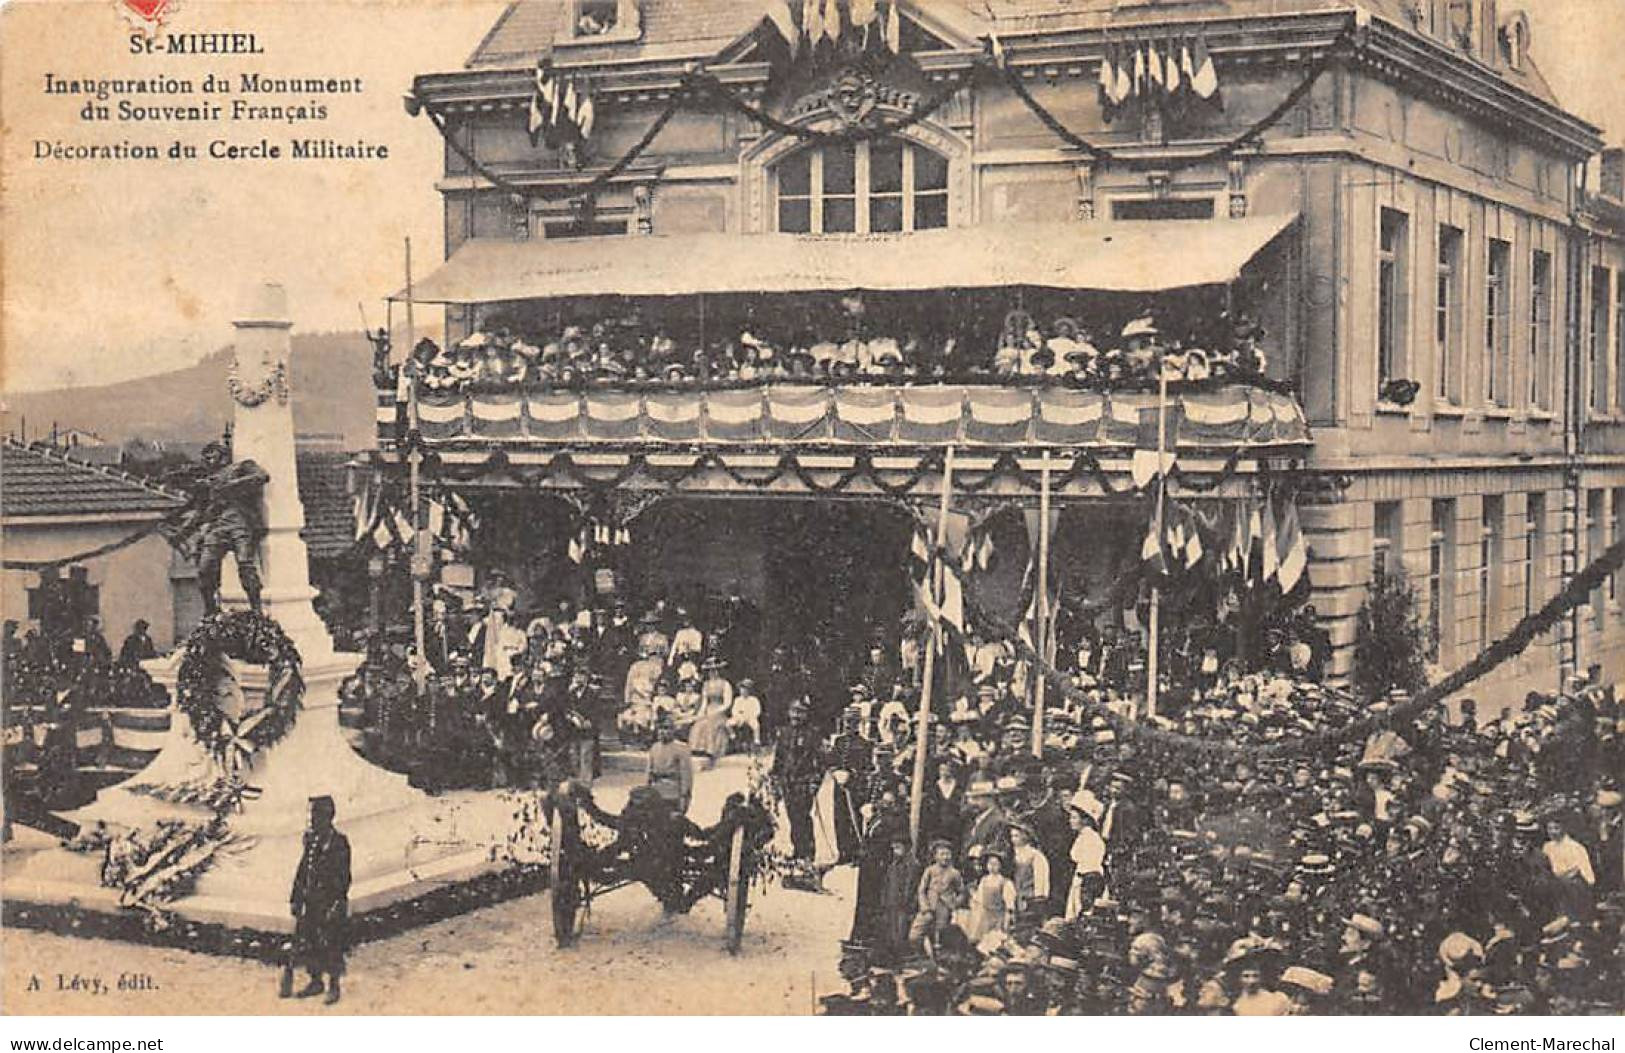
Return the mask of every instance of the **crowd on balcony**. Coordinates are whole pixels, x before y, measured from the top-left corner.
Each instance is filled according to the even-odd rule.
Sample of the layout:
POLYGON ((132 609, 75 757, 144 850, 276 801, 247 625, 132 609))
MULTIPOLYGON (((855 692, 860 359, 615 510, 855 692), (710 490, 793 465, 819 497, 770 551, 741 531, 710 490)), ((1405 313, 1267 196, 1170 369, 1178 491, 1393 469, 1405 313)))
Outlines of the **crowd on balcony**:
MULTIPOLYGON (((420 340, 411 358, 426 392, 598 387, 725 387, 767 383, 956 383, 1071 386, 1099 390, 1154 390, 1162 376, 1175 385, 1211 383, 1266 383, 1262 327, 1246 316, 1209 318, 1142 313, 1123 324, 1079 321, 1062 315, 1041 321, 1025 310, 1009 311, 997 335, 888 327, 871 319, 856 301, 823 328, 780 329, 769 323, 739 328, 727 339, 682 340, 636 319, 615 319, 539 332, 498 318, 448 349, 420 340)), ((391 372, 380 362, 379 382, 390 383, 391 372)))

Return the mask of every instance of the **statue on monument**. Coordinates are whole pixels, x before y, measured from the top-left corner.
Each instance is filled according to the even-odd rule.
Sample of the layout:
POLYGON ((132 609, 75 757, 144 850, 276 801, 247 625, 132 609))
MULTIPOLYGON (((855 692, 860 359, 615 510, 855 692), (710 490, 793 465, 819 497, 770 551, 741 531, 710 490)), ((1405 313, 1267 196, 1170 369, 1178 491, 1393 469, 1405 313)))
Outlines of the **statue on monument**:
POLYGON ((220 607, 221 570, 226 553, 234 554, 239 577, 252 610, 261 612, 261 581, 258 571, 257 548, 266 530, 262 504, 264 487, 269 481, 269 474, 251 459, 233 463, 229 447, 221 441, 210 442, 202 452, 204 471, 193 485, 193 508, 182 525, 181 537, 197 539, 199 578, 206 614, 215 614, 220 607))

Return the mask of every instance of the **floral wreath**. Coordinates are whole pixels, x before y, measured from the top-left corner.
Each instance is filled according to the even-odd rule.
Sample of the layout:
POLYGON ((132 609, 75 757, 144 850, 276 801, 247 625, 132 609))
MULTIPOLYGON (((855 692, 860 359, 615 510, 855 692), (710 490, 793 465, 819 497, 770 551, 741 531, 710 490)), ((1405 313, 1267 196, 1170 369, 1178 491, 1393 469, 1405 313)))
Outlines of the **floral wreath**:
POLYGON ((176 684, 177 708, 188 717, 194 739, 233 773, 248 767, 257 752, 283 738, 294 724, 304 688, 297 647, 275 620, 261 613, 247 610, 211 615, 187 638, 176 684), (225 662, 226 657, 270 667, 266 706, 235 721, 218 706, 217 693, 221 678, 230 675, 225 662))
POLYGON ((229 393, 236 402, 246 407, 251 408, 262 404, 274 394, 281 403, 287 403, 289 393, 285 365, 278 361, 263 381, 253 389, 249 389, 243 383, 235 360, 228 370, 227 384, 229 393))

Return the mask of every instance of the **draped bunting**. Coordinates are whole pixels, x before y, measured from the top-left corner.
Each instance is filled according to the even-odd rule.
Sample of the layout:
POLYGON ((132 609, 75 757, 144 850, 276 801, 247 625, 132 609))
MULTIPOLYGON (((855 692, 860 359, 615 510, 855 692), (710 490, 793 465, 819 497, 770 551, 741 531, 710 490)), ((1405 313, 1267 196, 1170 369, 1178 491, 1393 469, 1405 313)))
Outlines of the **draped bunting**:
MULTIPOLYGON (((1079 389, 956 385, 768 385, 714 390, 606 390, 425 396, 418 407, 422 434, 428 441, 477 439, 555 442, 647 440, 657 442, 816 442, 912 446, 954 443, 969 446, 1086 445, 1146 448, 1155 446, 1156 396, 1138 392, 1104 393, 1079 389)), ((1166 416, 1168 449, 1227 448, 1307 444, 1311 437, 1301 409, 1288 395, 1234 385, 1170 395, 1166 416)), ((395 414, 379 407, 379 436, 385 445, 395 444, 395 414)))

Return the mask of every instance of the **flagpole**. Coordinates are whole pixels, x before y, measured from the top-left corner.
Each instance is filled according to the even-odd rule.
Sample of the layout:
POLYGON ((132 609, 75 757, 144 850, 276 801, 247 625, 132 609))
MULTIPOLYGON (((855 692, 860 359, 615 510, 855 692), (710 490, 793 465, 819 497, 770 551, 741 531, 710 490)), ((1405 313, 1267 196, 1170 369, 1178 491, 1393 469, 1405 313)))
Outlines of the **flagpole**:
MULTIPOLYGON (((1159 355, 1157 360, 1159 379, 1159 392, 1157 412, 1157 492, 1154 529, 1159 555, 1164 551, 1164 507, 1167 478, 1165 469, 1167 376, 1159 355)), ((1154 579, 1150 598, 1147 667, 1146 716, 1155 716, 1157 712, 1159 683, 1160 621, 1160 583, 1154 579)), ((1166 567, 1166 557, 1158 561, 1166 567)))
POLYGON ((1051 613, 1049 609, 1048 574, 1050 540, 1051 470, 1051 453, 1046 448, 1040 469, 1040 525, 1037 586, 1038 590, 1037 618, 1038 624, 1034 637, 1037 660, 1034 664, 1035 685, 1032 748, 1033 756, 1041 759, 1043 755, 1046 690, 1043 664, 1048 661, 1051 613))
POLYGON ((414 551, 411 567, 413 586, 413 627, 418 666, 412 673, 420 696, 426 686, 426 669, 428 660, 425 621, 425 581, 428 571, 427 539, 424 527, 421 487, 421 469, 422 461, 419 408, 419 378, 413 364, 412 353, 415 341, 414 303, 410 237, 405 242, 407 358, 402 367, 409 370, 408 395, 409 428, 414 441, 408 453, 410 499, 413 511, 414 551))
MULTIPOLYGON (((939 614, 931 619, 931 631, 928 635, 922 677, 920 704, 917 718, 918 728, 910 794, 910 823, 911 841, 917 852, 920 846, 924 788, 931 731, 931 700, 938 638, 942 631, 939 614)), ((940 604, 942 595, 941 575, 945 573, 941 555, 946 536, 951 496, 954 461, 954 447, 950 445, 946 450, 935 543, 930 565, 928 586, 931 590, 933 601, 940 604)))

